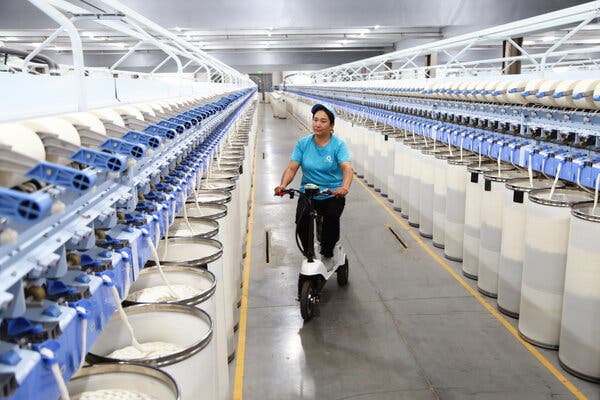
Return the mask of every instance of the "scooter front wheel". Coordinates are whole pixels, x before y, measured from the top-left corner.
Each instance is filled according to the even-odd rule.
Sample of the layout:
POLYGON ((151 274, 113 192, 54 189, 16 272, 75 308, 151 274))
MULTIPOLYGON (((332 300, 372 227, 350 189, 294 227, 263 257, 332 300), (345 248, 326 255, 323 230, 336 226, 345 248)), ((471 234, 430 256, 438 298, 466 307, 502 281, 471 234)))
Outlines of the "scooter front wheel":
POLYGON ((301 316, 305 321, 309 321, 316 313, 316 309, 318 306, 318 300, 315 285, 312 280, 308 279, 303 282, 300 295, 300 304, 301 316))

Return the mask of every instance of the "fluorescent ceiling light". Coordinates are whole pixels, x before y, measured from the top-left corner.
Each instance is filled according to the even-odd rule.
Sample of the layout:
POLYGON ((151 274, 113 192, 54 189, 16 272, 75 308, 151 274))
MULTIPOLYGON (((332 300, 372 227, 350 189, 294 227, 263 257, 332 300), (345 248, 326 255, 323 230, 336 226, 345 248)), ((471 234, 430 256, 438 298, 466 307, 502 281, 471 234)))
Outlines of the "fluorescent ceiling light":
POLYGON ((1 38, 0 39, 0 40, 5 41, 18 41, 19 39, 15 37, 3 37, 1 38))
POLYGON ((587 24, 580 29, 582 30, 600 30, 600 24, 587 24))
POLYGON ((374 29, 379 29, 380 27, 380 25, 376 25, 375 24, 374 29))
POLYGON ((534 45, 537 43, 533 40, 525 40, 523 43, 523 45, 534 45))
POLYGON ((551 36, 552 35, 548 36, 545 36, 540 39, 545 42, 553 41, 558 39, 559 38, 555 36, 551 36))
POLYGON ((37 47, 41 45, 43 43, 39 42, 34 42, 30 43, 26 43, 25 45, 29 47, 37 47))

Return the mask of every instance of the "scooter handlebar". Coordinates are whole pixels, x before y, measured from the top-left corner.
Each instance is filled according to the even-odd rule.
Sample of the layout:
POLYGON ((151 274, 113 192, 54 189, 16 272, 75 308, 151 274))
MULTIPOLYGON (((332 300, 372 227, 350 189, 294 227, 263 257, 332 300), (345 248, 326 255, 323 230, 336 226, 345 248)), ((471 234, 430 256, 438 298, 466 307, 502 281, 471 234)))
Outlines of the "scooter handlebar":
MULTIPOLYGON (((275 194, 273 195, 282 197, 287 194, 289 195, 291 199, 293 198, 296 193, 300 195, 301 196, 305 196, 305 193, 293 188, 288 188, 290 189, 285 189, 280 191, 279 194, 275 194)), ((313 197, 319 196, 330 195, 336 195, 336 192, 331 190, 327 190, 325 191, 319 192, 314 196, 313 197)))

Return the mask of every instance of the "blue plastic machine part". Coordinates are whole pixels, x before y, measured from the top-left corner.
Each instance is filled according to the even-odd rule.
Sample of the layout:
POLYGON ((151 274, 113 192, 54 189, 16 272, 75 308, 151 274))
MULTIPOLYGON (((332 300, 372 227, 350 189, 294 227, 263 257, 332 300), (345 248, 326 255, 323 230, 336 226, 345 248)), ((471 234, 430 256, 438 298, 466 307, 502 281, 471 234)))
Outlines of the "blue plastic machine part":
POLYGON ((51 365, 57 364, 65 381, 69 380, 74 372, 79 368, 81 356, 80 355, 80 350, 76 344, 81 336, 80 324, 74 321, 75 311, 67 313, 70 317, 59 338, 46 340, 42 342, 32 344, 32 350, 39 352, 43 361, 44 369, 36 384, 39 389, 44 388, 38 392, 34 398, 42 400, 57 399, 60 395, 57 384, 51 369, 51 365))
POLYGON ((52 205, 52 200, 49 194, 42 192, 26 193, 6 188, 0 187, 0 215, 21 221, 30 222, 36 221, 40 219, 48 213, 52 205))
POLYGON ((198 124, 198 120, 194 114, 190 112, 184 112, 184 113, 177 115, 176 118, 185 121, 189 122, 190 124, 194 126, 198 124))
POLYGON ((178 132, 174 129, 157 125, 148 125, 143 131, 147 134, 158 136, 162 138, 171 139, 175 138, 178 132))
POLYGON ((113 138, 109 138, 101 144, 100 144, 99 148, 109 151, 115 152, 121 154, 137 159, 144 157, 146 146, 139 144, 134 144, 126 141, 113 138))
POLYGON ((186 129, 190 129, 192 125, 191 122, 189 122, 186 120, 177 116, 179 117, 172 117, 167 120, 175 124, 183 125, 185 128, 186 129))
POLYGON ((202 118, 200 114, 192 110, 193 111, 188 111, 183 113, 182 115, 185 117, 190 118, 193 120, 191 121, 193 125, 197 125, 201 120, 202 118))
POLYGON ((181 134, 184 132, 185 128, 183 125, 164 120, 162 120, 157 123, 157 125, 162 127, 176 130, 177 134, 181 134))
POLYGON ((38 323, 34 323, 23 317, 17 317, 19 318, 9 319, 7 323, 7 332, 8 336, 12 337, 16 337, 28 334, 35 334, 42 333, 43 329, 42 325, 38 323))
POLYGON ((104 171, 113 172, 120 172, 124 170, 126 166, 126 157, 116 154, 109 154, 105 152, 84 148, 81 148, 70 157, 70 160, 86 165, 94 167, 104 171))
POLYGON ((70 190, 81 193, 85 192, 91 188, 95 183, 97 179, 97 175, 94 171, 79 170, 66 166, 45 162, 41 162, 26 172, 25 176, 32 179, 36 179, 40 181, 58 186, 64 187, 70 190))
POLYGON ((65 283, 59 280, 51 280, 47 282, 47 292, 49 296, 53 296, 66 295, 73 294, 77 292, 77 288, 67 286, 65 283))
POLYGON ((20 363, 22 359, 19 354, 15 349, 11 349, 1 354, 0 355, 0 364, 12 366, 14 366, 20 363))
POLYGON ((132 130, 122 136, 122 139, 129 142, 141 144, 147 147, 152 148, 157 148, 162 144, 162 139, 156 136, 132 130))

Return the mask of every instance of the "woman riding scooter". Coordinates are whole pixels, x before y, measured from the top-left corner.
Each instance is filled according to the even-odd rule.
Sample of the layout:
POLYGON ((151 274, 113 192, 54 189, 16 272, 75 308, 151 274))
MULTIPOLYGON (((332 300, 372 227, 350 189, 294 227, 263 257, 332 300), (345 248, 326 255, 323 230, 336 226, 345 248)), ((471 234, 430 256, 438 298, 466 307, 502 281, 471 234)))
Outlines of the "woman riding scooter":
MULTIPOLYGON (((345 203, 345 197, 348 193, 353 177, 353 171, 347 146, 343 140, 333 135, 336 112, 330 107, 322 104, 316 104, 311 108, 313 134, 301 138, 296 144, 289 164, 282 176, 280 185, 274 189, 276 195, 281 195, 289 183, 294 179, 299 167, 302 167, 302 178, 301 187, 309 183, 317 185, 321 192, 330 191, 331 195, 314 197, 314 207, 318 215, 322 218, 320 230, 321 246, 320 252, 322 256, 321 260, 328 270, 335 268, 334 248, 340 237, 340 217, 343 211, 345 203)), ((300 196, 296 212, 296 220, 299 236, 304 249, 307 249, 308 237, 309 218, 304 198, 300 196)))

